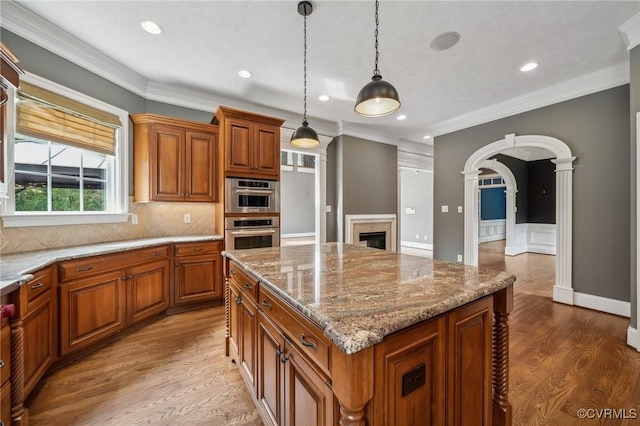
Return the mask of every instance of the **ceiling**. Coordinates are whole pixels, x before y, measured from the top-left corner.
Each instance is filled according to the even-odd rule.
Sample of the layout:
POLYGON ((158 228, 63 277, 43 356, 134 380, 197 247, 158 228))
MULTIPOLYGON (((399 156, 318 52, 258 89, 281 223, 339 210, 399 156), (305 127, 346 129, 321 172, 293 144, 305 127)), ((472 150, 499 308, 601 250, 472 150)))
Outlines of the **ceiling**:
MULTIPOLYGON (((397 88, 403 105, 398 113, 406 115, 406 120, 396 121, 397 114, 379 118, 361 118, 352 111, 358 90, 371 79, 374 63, 374 1, 330 1, 314 0, 314 11, 308 18, 308 110, 310 125, 324 135, 351 134, 379 140, 433 143, 424 135, 437 135, 628 82, 629 54, 617 29, 640 11, 640 2, 594 1, 380 1, 380 70, 383 77, 397 88), (436 36, 449 31, 459 32, 461 39, 452 49, 434 52, 429 45, 436 36), (525 74, 519 68, 531 60, 540 63, 538 68, 525 74), (332 97, 327 103, 317 100, 322 93, 332 97)), ((71 60, 78 57, 81 65, 148 98, 213 112, 217 103, 274 114, 287 119, 285 126, 295 129, 301 121, 303 98, 303 17, 297 13, 297 1, 2 1, 2 26, 71 60), (159 23, 165 31, 157 37, 142 31, 140 22, 148 19, 159 23), (253 78, 243 80, 237 74, 241 68, 253 72, 253 78)))

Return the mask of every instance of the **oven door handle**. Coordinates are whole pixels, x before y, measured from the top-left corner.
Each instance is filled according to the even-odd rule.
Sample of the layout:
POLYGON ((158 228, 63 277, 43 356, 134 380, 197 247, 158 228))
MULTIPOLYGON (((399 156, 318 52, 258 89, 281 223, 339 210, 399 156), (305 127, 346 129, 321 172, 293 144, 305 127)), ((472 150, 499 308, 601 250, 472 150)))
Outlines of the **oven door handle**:
POLYGON ((236 189, 235 192, 237 193, 254 194, 269 195, 273 193, 275 191, 271 190, 270 190, 250 189, 236 189))
POLYGON ((227 231, 232 235, 245 235, 249 234, 254 235, 270 234, 278 232, 274 229, 265 229, 261 230, 257 229, 255 230, 242 230, 232 231, 234 230, 227 231))

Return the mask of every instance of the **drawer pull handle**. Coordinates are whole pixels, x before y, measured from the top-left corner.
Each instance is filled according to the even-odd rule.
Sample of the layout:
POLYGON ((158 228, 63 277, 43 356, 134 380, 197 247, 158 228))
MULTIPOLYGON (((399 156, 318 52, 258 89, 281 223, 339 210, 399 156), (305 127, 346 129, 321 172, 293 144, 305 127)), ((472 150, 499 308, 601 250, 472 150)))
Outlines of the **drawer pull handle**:
POLYGON ((238 305, 242 304, 242 300, 241 297, 236 297, 235 299, 235 303, 238 305))
POLYGON ((230 274, 233 275, 237 274, 236 273, 234 270, 230 270, 230 274))
POLYGON ((42 287, 45 285, 41 282, 38 282, 38 283, 31 286, 31 290, 32 289, 34 290, 42 287))
POLYGON ((88 267, 84 267, 76 269, 76 272, 84 272, 92 270, 92 266, 86 266, 88 267))
POLYGON ((315 342, 311 342, 307 341, 305 336, 303 333, 301 337, 301 342, 303 345, 304 346, 309 347, 315 350, 316 348, 317 350, 317 345, 315 342))
POLYGON ((192 249, 194 250, 193 251, 199 252, 203 250, 203 248, 201 247, 196 247, 192 249))
POLYGON ((0 360, 0 368, 4 367, 5 364, 4 361, 0 360))
POLYGON ((161 253, 159 252, 154 252, 153 254, 152 252, 152 257, 157 257, 161 255, 161 253))
POLYGON ((249 283, 245 283, 244 286, 244 288, 248 290, 252 290, 253 288, 253 286, 249 283))
POLYGON ((263 299, 261 303, 264 306, 270 309, 272 308, 272 304, 267 301, 267 299, 263 299))

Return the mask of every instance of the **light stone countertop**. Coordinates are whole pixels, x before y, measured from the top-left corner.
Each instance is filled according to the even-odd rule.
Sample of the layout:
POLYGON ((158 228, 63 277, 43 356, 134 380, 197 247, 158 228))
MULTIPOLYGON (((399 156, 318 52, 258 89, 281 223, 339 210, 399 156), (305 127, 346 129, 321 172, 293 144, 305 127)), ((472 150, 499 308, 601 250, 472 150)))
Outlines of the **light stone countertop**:
POLYGON ((388 335, 507 287, 515 282, 515 276, 509 273, 341 243, 329 243, 258 249, 224 251, 223 255, 233 260, 279 295, 295 309, 322 329, 327 337, 348 355, 380 342, 388 335))
POLYGON ((31 273, 56 262, 124 251, 173 243, 223 240, 223 236, 217 235, 191 235, 187 236, 161 237, 121 241, 86 245, 55 249, 26 252, 4 255, 0 256, 0 295, 7 294, 34 278, 31 273))

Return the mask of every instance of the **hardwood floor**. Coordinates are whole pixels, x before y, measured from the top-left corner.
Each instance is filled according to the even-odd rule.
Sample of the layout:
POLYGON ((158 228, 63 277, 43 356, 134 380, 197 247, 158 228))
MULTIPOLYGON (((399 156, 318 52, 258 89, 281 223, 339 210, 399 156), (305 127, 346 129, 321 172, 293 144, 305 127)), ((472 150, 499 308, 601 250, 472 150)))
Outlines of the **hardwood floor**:
MULTIPOLYGON (((165 425, 263 425, 236 367, 224 355, 224 308, 216 307, 163 318, 48 376, 43 387, 30 404, 31 425, 135 425, 142 424, 165 425)), ((482 244, 479 253, 480 265, 510 271, 516 274, 514 311, 510 319, 510 398, 514 408, 514 425, 638 425, 638 419, 578 419, 578 409, 625 409, 628 416, 635 410, 640 419, 640 354, 624 344, 629 319, 555 303, 551 300, 555 260, 554 256, 527 254, 505 258, 502 254, 504 242, 482 244)))

